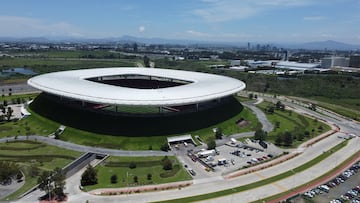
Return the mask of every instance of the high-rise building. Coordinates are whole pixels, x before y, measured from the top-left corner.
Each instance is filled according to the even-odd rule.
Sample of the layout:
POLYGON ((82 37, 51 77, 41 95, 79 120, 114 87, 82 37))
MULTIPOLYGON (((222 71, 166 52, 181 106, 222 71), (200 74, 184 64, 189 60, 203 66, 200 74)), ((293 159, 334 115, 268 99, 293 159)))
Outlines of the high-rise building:
POLYGON ((349 66, 351 67, 360 68, 360 55, 358 54, 354 55, 351 55, 350 57, 349 66))
POLYGON ((326 57, 321 60, 321 64, 322 68, 329 68, 337 66, 344 67, 348 67, 349 65, 349 61, 344 57, 340 57, 332 56, 330 57, 326 57))

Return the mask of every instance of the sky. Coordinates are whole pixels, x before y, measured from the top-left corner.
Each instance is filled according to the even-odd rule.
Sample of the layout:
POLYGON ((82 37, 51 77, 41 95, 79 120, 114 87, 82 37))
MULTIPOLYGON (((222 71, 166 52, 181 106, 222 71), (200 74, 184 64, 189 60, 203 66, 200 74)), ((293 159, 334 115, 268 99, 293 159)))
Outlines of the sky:
POLYGON ((354 44, 360 44, 360 0, 57 0, 1 0, 0 13, 0 37, 47 37, 96 38, 119 37, 126 35, 138 37, 194 40, 228 42, 249 42, 296 43, 331 40, 354 44))

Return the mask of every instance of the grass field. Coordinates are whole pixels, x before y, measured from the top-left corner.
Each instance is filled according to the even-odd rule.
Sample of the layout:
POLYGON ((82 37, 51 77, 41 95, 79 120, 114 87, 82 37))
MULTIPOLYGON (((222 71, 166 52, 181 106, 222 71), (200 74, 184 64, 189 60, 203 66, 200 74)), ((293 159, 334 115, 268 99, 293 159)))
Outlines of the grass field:
POLYGON ((328 109, 334 112, 352 119, 360 121, 360 100, 358 99, 343 99, 345 98, 337 99, 331 99, 323 97, 313 97, 312 99, 316 100, 316 104, 321 107, 328 109))
POLYGON ((61 168, 65 166, 80 156, 82 154, 79 152, 73 151, 60 148, 33 141, 12 141, 14 142, 0 143, 0 160, 10 161, 18 163, 20 166, 22 171, 25 175, 26 180, 24 185, 17 191, 9 196, 2 199, 10 199, 8 200, 16 199, 20 195, 32 187, 36 185, 37 180, 38 176, 33 172, 37 168, 40 173, 45 170, 49 171, 57 167, 61 168))
MULTIPOLYGON (((43 58, 3 58, 3 56, 0 60, 0 65, 1 63, 0 69, 3 69, 17 67, 23 67, 30 68, 34 71, 39 74, 58 71, 79 69, 90 68, 116 67, 121 67, 128 66, 132 67, 137 65, 135 60, 128 60, 124 59, 120 60, 105 60, 97 59, 99 60, 71 59, 65 59, 57 58, 53 59, 43 58)), ((25 76, 18 76, 21 77, 27 77, 25 76)))
POLYGON ((178 203, 187 202, 193 202, 210 199, 214 198, 228 195, 248 190, 263 186, 264 185, 270 184, 291 176, 295 173, 299 173, 319 163, 347 145, 347 141, 345 141, 337 145, 313 159, 300 166, 293 169, 294 170, 287 171, 277 175, 255 182, 230 189, 220 191, 196 196, 189 197, 177 199, 164 201, 164 202, 171 203, 180 202, 178 203))
POLYGON ((191 176, 186 172, 178 161, 175 157, 168 157, 173 163, 173 169, 168 171, 164 170, 162 167, 162 161, 163 157, 109 157, 105 162, 97 166, 95 170, 98 170, 98 184, 90 186, 86 186, 84 190, 91 190, 99 188, 115 188, 131 186, 135 186, 153 184, 157 184, 180 181, 186 180, 190 180, 191 176), (118 179, 117 183, 111 183, 111 175, 116 175, 118 179), (129 166, 130 163, 136 163, 136 168, 131 169, 129 166), (138 176, 138 181, 136 184, 134 181, 134 176, 138 176), (148 174, 151 174, 151 178, 148 179, 148 174))
MULTIPOLYGON (((281 133, 290 132, 294 136, 299 136, 299 134, 305 135, 305 131, 309 132, 309 136, 303 136, 303 140, 294 139, 292 147, 295 147, 307 140, 317 136, 331 129, 330 126, 327 125, 314 119, 309 118, 291 111, 287 110, 282 111, 280 110, 275 110, 275 112, 271 114, 266 112, 267 119, 274 125, 274 130, 268 133, 268 140, 274 142, 277 135, 281 133), (276 123, 278 123, 278 129, 276 123)), ((257 106, 265 112, 267 111, 265 109, 275 104, 267 102, 263 102, 257 106)))
MULTIPOLYGON (((147 150, 150 148, 156 150, 160 149, 161 145, 166 141, 166 137, 172 135, 176 135, 176 133, 171 133, 163 135, 141 136, 140 135, 134 136, 116 136, 106 135, 102 133, 96 133, 74 128, 68 126, 61 136, 61 139, 67 141, 84 145, 104 147, 109 148, 135 150, 147 150)), ((198 135, 205 140, 209 137, 213 136, 213 128, 218 127, 222 128, 224 134, 229 135, 234 133, 251 131, 255 129, 259 124, 256 117, 252 112, 245 108, 235 115, 233 111, 228 114, 233 115, 221 122, 216 122, 200 129, 201 130, 189 130, 186 125, 189 121, 173 122, 179 127, 177 128, 183 127, 185 130, 177 134, 187 134, 198 135), (240 129, 235 123, 239 118, 243 118, 249 122, 250 124, 240 129)), ((19 121, 9 122, 4 122, 0 124, 0 137, 4 137, 20 135, 30 135, 34 134, 41 135, 48 135, 56 131, 56 130, 61 124, 44 117, 29 109, 32 115, 19 121)), ((194 119, 198 119, 201 121, 208 121, 208 115, 204 115, 197 118, 191 118, 194 119)), ((169 127, 162 121, 157 121, 155 126, 162 126, 161 123, 163 123, 164 127, 169 127)), ((217 113, 218 111, 214 110, 214 115, 226 114, 226 112, 217 113)), ((54 114, 54 108, 51 108, 48 104, 49 112, 54 114)), ((144 127, 144 125, 141 121, 138 126, 144 127)), ((136 125, 134 129, 139 128, 136 125)), ((120 121, 116 123, 119 125, 120 121)))
POLYGON ((3 103, 5 99, 8 103, 9 104, 14 103, 14 102, 11 101, 15 101, 15 102, 15 104, 18 98, 22 101, 28 101, 35 98, 35 97, 39 95, 39 93, 32 93, 30 94, 19 94, 8 96, 7 93, 4 97, 0 97, 0 104, 4 104, 3 103))
POLYGON ((60 125, 60 124, 52 121, 41 116, 30 110, 28 111, 30 111, 32 115, 20 120, 16 121, 4 122, 0 123, 0 137, 7 137, 21 135, 48 135, 56 131, 60 125))

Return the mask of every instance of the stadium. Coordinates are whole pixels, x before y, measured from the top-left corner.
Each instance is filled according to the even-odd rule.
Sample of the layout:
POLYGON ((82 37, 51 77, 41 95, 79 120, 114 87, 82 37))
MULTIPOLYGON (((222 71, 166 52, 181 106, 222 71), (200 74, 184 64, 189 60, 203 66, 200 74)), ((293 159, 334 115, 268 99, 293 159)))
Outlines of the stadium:
POLYGON ((241 81, 228 77, 204 73, 177 70, 150 68, 115 67, 113 68, 104 68, 64 71, 45 74, 34 77, 28 80, 29 85, 43 92, 29 105, 32 110, 46 117, 65 125, 84 130, 103 134, 140 136, 147 135, 162 135, 186 132, 210 126, 219 123, 236 115, 242 110, 242 106, 232 95, 244 89, 246 84, 241 81))

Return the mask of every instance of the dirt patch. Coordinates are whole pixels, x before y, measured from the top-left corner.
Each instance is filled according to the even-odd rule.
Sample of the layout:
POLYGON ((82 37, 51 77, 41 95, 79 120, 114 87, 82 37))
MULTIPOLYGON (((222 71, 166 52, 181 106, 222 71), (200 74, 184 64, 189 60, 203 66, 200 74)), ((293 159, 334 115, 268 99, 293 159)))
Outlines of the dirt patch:
POLYGON ((251 124, 250 123, 250 122, 242 118, 236 121, 236 125, 240 128, 243 128, 251 124))

